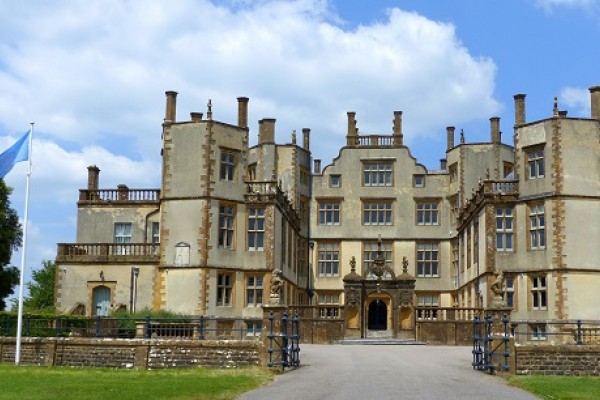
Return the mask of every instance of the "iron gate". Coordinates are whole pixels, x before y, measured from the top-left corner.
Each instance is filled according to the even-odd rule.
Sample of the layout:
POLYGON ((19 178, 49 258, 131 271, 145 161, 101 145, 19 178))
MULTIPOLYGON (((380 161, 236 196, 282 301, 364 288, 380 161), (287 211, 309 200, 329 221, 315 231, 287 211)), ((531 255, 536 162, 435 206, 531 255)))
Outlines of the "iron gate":
POLYGON ((510 356, 509 347, 510 336, 509 331, 509 320, 506 313, 501 320, 495 322, 491 315, 484 316, 483 322, 479 316, 475 316, 473 322, 473 348, 472 352, 473 356, 472 367, 477 370, 486 371, 490 374, 494 374, 498 371, 509 371, 508 360, 510 356), (497 332, 493 332, 494 322, 496 323, 496 327, 501 327, 503 331, 497 332))
POLYGON ((280 365, 283 371, 286 368, 296 368, 300 366, 300 359, 299 355, 300 351, 299 342, 300 338, 299 329, 300 318, 296 312, 291 319, 287 312, 283 314, 280 321, 279 332, 275 333, 275 317, 272 311, 269 314, 269 332, 268 336, 269 342, 269 346, 268 350, 269 356, 268 367, 274 367, 280 365))

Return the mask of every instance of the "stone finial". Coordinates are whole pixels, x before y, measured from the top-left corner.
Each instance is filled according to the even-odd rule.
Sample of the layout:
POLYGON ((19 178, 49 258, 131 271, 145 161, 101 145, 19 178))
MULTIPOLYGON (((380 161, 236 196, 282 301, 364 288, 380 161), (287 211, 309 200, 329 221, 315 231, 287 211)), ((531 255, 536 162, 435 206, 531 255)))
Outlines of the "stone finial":
POLYGON ((558 98, 556 97, 554 97, 553 108, 553 115, 554 117, 558 117, 559 116, 558 103, 558 98))
POLYGON ((295 128, 292 132, 292 144, 294 144, 295 146, 296 142, 296 131, 295 128))
POLYGON ((465 143, 465 138, 464 131, 465 130, 461 129, 460 136, 460 143, 463 144, 465 143))
POLYGON ((207 111, 207 118, 208 120, 212 120, 212 103, 211 99, 209 99, 207 105, 208 110, 207 111))
POLYGON ((272 273, 270 287, 270 304, 280 304, 281 294, 283 288, 282 273, 280 269, 275 269, 272 273))
POLYGON ((355 256, 352 256, 350 261, 351 271, 352 273, 356 273, 356 261, 355 256))
POLYGON ((504 299, 505 287, 505 281, 502 272, 496 269, 494 272, 494 279, 490 286, 490 290, 493 296, 493 305, 496 306, 505 307, 506 303, 504 299))
POLYGON ((409 264, 406 256, 403 256, 402 264, 403 268, 403 274, 407 274, 408 272, 408 264, 409 264))

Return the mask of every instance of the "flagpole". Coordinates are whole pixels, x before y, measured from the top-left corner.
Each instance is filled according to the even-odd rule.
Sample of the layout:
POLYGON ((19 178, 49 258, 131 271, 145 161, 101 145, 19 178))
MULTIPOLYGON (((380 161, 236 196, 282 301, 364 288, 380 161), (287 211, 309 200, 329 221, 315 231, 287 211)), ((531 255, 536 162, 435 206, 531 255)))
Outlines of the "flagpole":
POLYGON ((20 364, 23 313, 23 304, 24 280, 26 260, 27 240, 28 213, 29 199, 29 188, 32 165, 32 149, 33 139, 34 123, 32 121, 30 131, 28 161, 28 165, 26 175, 25 210, 24 211, 23 240, 21 259, 20 277, 18 301, 18 317, 16 343, 15 358, 15 366, 20 364))

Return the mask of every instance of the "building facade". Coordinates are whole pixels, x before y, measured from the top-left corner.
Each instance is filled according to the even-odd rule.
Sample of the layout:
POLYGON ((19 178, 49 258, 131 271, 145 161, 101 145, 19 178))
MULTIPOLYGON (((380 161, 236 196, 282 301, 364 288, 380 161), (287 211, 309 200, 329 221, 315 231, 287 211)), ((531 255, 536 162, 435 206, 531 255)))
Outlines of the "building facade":
POLYGON ((249 330, 259 327, 263 304, 270 301, 277 280, 277 302, 288 305, 313 305, 321 318, 345 318, 348 331, 361 336, 377 331, 396 336, 402 331, 410 332, 419 318, 437 318, 436 308, 473 308, 490 306, 499 297, 493 282, 499 282, 504 302, 514 309, 513 317, 537 321, 532 328, 543 334, 547 321, 570 319, 600 319, 600 310, 591 300, 600 283, 600 101, 600 86, 591 91, 592 118, 570 118, 555 105, 552 117, 531 123, 525 120, 525 95, 515 95, 514 143, 502 144, 499 118, 490 118, 490 141, 483 143, 466 143, 462 131, 456 144, 454 127, 446 128, 447 150, 438 170, 429 170, 417 161, 403 143, 402 112, 396 110, 390 135, 359 135, 355 113, 349 111, 346 142, 333 162, 321 169, 321 161, 310 158, 310 129, 303 129, 300 145, 293 131, 289 144, 275 144, 275 119, 260 119, 257 145, 249 146, 248 98, 238 98, 238 121, 235 125, 213 120, 210 100, 206 114, 192 112, 188 121, 176 121, 176 92, 167 92, 162 138, 162 180, 160 189, 99 188, 99 167, 88 167, 88 187, 79 193, 76 242, 57 245, 56 310, 91 315, 107 315, 114 309, 164 309, 194 315, 206 315, 245 320, 249 330))

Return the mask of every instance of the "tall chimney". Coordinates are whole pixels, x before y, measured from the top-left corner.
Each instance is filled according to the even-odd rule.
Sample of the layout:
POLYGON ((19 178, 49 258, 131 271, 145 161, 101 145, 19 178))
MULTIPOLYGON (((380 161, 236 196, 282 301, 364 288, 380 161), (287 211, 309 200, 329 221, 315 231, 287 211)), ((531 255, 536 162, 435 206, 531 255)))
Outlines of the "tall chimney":
POLYGON ((451 126, 450 126, 446 128, 447 134, 447 151, 448 151, 455 147, 454 146, 455 127, 451 126))
POLYGON ((310 128, 304 128, 302 129, 303 135, 303 148, 308 151, 309 149, 310 151, 310 128))
POLYGON ((321 172, 321 160, 319 159, 315 159, 314 162, 314 174, 320 174, 321 172))
POLYGON ((521 125, 526 123, 526 113, 525 100, 526 94, 514 94, 515 112, 515 125, 521 125))
POLYGON ((98 190, 99 186, 99 177, 100 169, 95 165, 90 165, 92 166, 88 166, 88 190, 98 190))
POLYGON ((248 106, 249 98, 245 97, 239 97, 237 98, 238 102, 238 127, 243 128, 247 128, 248 126, 248 106))
POLYGON ((492 117, 491 119, 490 117, 491 137, 491 142, 494 143, 500 143, 501 141, 500 122, 500 118, 498 117, 492 117))
POLYGON ((402 111, 394 111, 394 118, 393 135, 394 139, 393 140, 394 144, 402 146, 403 144, 402 121, 402 111))
POLYGON ((172 123, 176 122, 176 105, 177 91, 165 91, 166 99, 166 109, 164 123, 172 123))
POLYGON ((355 147, 357 143, 357 137, 356 118, 355 120, 356 113, 354 112, 347 112, 348 123, 347 132, 347 146, 355 147))
POLYGON ((600 120, 600 86, 594 86, 589 88, 589 89, 591 96, 591 118, 600 120))
POLYGON ((275 125, 276 119, 270 118, 265 118, 259 121, 259 144, 275 144, 275 125))

